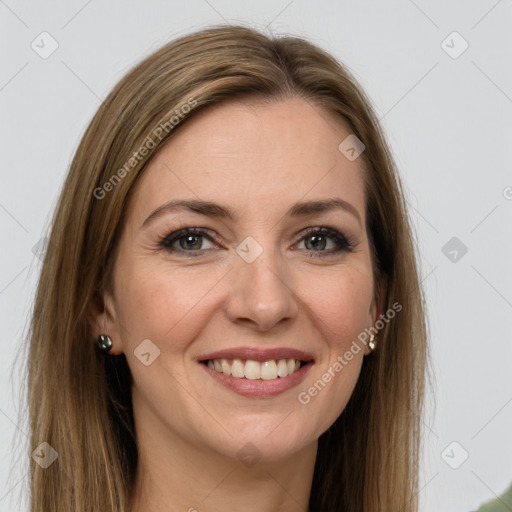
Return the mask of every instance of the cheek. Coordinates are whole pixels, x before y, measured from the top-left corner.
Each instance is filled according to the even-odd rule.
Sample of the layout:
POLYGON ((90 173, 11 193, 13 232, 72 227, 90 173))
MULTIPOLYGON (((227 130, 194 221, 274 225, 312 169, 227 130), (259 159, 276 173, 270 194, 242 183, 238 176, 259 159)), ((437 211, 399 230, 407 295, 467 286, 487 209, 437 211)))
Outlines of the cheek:
POLYGON ((369 313, 373 297, 373 278, 371 272, 364 266, 354 267, 333 272, 320 274, 314 278, 310 276, 305 276, 300 285, 301 291, 300 296, 317 320, 317 328, 321 331, 331 350, 341 350, 355 338, 363 330, 368 326, 369 313))
POLYGON ((200 330, 200 319, 205 318, 204 309, 208 301, 205 299, 208 293, 222 279, 223 273, 210 268, 207 272, 192 268, 179 268, 160 262, 151 265, 134 262, 134 264, 124 267, 123 277, 119 280, 118 293, 119 300, 118 317, 123 330, 123 342, 128 344, 132 350, 144 339, 151 339, 163 350, 168 351, 169 347, 174 351, 182 348, 181 338, 185 332, 188 339, 193 338, 195 330, 200 330), (169 338, 173 341, 171 347, 167 346, 169 338))
POLYGON ((368 327, 369 311, 373 296, 373 275, 364 265, 359 268, 354 267, 317 279, 309 279, 302 284, 308 288, 307 305, 315 319, 316 327, 325 342, 325 351, 313 377, 300 390, 299 402, 302 404, 305 421, 314 421, 316 425, 314 430, 321 433, 328 429, 343 410, 348 402, 359 377, 364 354, 364 349, 357 340, 357 336, 368 327))

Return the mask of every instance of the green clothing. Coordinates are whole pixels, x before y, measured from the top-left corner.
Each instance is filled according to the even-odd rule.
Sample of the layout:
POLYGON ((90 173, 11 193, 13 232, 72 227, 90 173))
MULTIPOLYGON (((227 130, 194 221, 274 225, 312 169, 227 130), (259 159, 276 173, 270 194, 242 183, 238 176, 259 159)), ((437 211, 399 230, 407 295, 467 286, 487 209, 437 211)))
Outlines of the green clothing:
POLYGON ((512 484, 505 492, 505 493, 498 498, 483 505, 476 512, 512 512, 512 484))

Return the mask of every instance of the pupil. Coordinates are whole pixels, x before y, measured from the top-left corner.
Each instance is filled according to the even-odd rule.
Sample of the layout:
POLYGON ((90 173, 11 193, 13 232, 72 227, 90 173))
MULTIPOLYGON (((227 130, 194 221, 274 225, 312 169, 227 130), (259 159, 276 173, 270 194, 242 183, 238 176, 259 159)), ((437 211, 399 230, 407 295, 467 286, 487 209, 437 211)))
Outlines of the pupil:
MULTIPOLYGON (((309 237, 310 240, 314 240, 313 244, 308 244, 310 245, 314 248, 325 248, 325 237, 321 236, 314 235, 309 237)), ((306 246, 308 245, 306 240, 306 246)), ((308 249, 311 247, 307 247, 308 249)))
POLYGON ((200 235, 188 235, 188 236, 181 238, 180 244, 182 249, 190 248, 194 249, 195 248, 199 248, 201 244, 200 239, 200 235), (185 243, 181 243, 184 239, 185 243), (196 243, 194 243, 194 238, 196 241, 196 243))

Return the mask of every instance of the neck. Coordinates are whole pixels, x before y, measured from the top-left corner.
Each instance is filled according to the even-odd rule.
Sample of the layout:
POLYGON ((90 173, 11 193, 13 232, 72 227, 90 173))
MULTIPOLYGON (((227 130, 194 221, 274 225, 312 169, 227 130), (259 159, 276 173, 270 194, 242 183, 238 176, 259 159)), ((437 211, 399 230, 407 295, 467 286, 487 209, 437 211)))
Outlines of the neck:
POLYGON ((138 461, 135 486, 133 490, 131 512, 224 512, 228 509, 249 512, 273 511, 307 512, 317 450, 316 441, 283 460, 272 461, 260 460, 253 464, 228 457, 186 440, 152 419, 145 415, 137 419, 145 425, 137 425, 138 461))

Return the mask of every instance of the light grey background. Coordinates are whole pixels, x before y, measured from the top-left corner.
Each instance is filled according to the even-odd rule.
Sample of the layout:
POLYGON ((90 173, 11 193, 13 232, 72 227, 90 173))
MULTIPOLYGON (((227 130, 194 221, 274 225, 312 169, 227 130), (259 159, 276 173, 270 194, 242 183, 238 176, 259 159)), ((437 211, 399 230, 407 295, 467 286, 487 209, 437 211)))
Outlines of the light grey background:
POLYGON ((35 2, 0 0, 1 72, 0 76, 1 144, 0 231, 3 245, 0 257, 0 313, 1 317, 0 400, 0 511, 26 510, 26 462, 33 448, 28 446, 27 426, 20 418, 27 406, 20 401, 23 335, 41 262, 32 249, 41 238, 80 137, 101 100, 132 65, 170 39, 205 26, 222 22, 241 22, 270 31, 304 36, 331 52, 349 67, 374 102, 404 179, 421 252, 423 281, 428 299, 434 384, 428 395, 420 497, 422 511, 470 512, 512 483, 512 388, 511 384, 512 252, 512 179, 510 149, 512 138, 512 0, 461 1, 391 0, 386 2, 352 1, 263 0, 258 2, 223 0, 156 1, 60 1, 35 2), (58 44, 57 50, 45 60, 31 48, 32 42, 46 52, 52 42, 39 35, 46 30, 58 44), (454 236, 469 249, 465 256, 457 246, 441 249, 454 236), (462 459, 466 451, 470 456, 456 469, 462 459), (466 40, 470 47, 459 56, 466 40))

